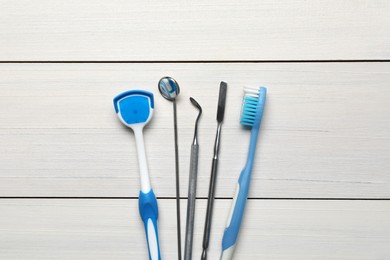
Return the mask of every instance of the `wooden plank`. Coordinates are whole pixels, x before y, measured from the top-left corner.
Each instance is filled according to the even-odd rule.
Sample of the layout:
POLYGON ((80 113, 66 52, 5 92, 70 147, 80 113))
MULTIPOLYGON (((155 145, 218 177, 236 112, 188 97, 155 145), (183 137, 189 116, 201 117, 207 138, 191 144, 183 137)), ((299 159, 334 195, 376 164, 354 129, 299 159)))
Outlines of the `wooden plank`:
MULTIPOLYGON (((249 200, 235 259, 386 259, 390 253, 388 245, 390 241, 390 206, 388 201, 299 201, 249 200)), ((143 227, 139 218, 136 200, 2 200, 0 202, 0 225, 1 237, 0 258, 12 260, 21 259, 127 259, 147 259, 143 227)), ((159 227, 163 259, 176 259, 175 200, 159 200, 160 214, 159 227)), ((210 244, 209 259, 218 259, 220 252, 222 235, 230 204, 229 200, 216 200, 215 211, 210 244)), ((193 259, 200 259, 202 237, 206 200, 197 200, 193 259)), ((183 215, 185 211, 185 201, 183 201, 183 215)))
POLYGON ((143 88, 154 92, 156 107, 154 118, 146 131, 146 142, 152 183, 158 196, 174 197, 174 159, 172 104, 162 98, 157 91, 156 84, 161 75, 169 74, 175 77, 181 85, 181 93, 178 101, 180 161, 182 196, 186 196, 187 192, 190 147, 196 111, 187 99, 194 96, 204 108, 199 131, 200 153, 198 187, 198 196, 207 197, 208 186, 216 124, 215 120, 219 81, 226 80, 229 84, 226 114, 223 130, 217 192, 217 197, 231 197, 239 174, 245 162, 250 131, 242 129, 238 123, 241 108, 242 86, 263 84, 269 87, 268 99, 254 169, 250 197, 309 198, 317 197, 328 198, 390 198, 390 115, 389 63, 318 64, 2 64, 0 72, 0 176, 0 196, 137 196, 139 187, 138 169, 134 140, 131 132, 122 127, 113 110, 112 99, 118 93, 133 88, 143 88))
POLYGON ((133 61, 176 60, 317 60, 390 59, 389 47, 390 43, 390 2, 381 0, 333 0, 329 1, 313 0, 284 1, 262 0, 245 0, 238 2, 234 0, 200 1, 144 1, 102 0, 98 2, 91 0, 78 1, 60 0, 56 1, 46 0, 32 1, 0 1, 0 60, 129 60, 133 61))

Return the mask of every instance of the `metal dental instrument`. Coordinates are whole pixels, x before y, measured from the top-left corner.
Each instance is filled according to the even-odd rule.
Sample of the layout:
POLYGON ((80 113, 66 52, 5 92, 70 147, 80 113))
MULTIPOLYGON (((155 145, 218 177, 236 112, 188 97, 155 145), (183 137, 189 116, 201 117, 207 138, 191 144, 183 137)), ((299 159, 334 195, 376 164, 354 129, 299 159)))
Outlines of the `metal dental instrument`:
POLYGON ((162 96, 166 99, 173 102, 174 131, 175 147, 175 161, 176 183, 176 199, 177 221, 177 232, 178 254, 178 260, 182 260, 181 251, 181 229, 180 206, 180 193, 179 170, 179 165, 178 142, 177 120, 176 103, 176 98, 180 92, 179 84, 173 78, 169 77, 164 77, 159 80, 158 85, 159 90, 162 96))
POLYGON ((214 154, 212 162, 212 167, 210 179, 208 198, 206 217, 204 231, 203 242, 202 247, 203 249, 201 257, 202 260, 207 260, 207 252, 209 244, 210 233, 211 229, 211 222, 212 218, 213 206, 215 191, 217 171, 220 142, 222 123, 224 116, 225 107, 226 101, 227 87, 227 83, 221 81, 220 85, 218 105, 217 114, 217 122, 218 122, 216 135, 214 147, 214 154))
POLYGON ((198 115, 196 119, 195 126, 194 136, 193 141, 191 147, 190 172, 189 178, 188 199, 187 209, 186 228, 185 241, 184 260, 192 260, 192 250, 194 227, 195 210, 196 196, 197 176, 198 164, 198 160, 199 146, 197 138, 198 124, 200 117, 202 113, 202 109, 196 100, 191 97, 190 98, 191 103, 199 110, 198 115))

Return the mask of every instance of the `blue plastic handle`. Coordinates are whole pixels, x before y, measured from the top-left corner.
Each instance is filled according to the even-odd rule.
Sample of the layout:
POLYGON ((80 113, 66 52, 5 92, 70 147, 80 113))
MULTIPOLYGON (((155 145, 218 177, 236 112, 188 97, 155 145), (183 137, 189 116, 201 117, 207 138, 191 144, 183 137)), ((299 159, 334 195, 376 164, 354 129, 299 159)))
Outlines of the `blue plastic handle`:
POLYGON ((245 167, 241 173, 237 187, 236 194, 234 199, 234 203, 231 210, 230 220, 224 232, 222 243, 223 254, 228 250, 233 252, 235 244, 236 244, 245 209, 249 188, 251 167, 245 167))
POLYGON ((256 149, 256 145, 259 128, 257 127, 252 129, 250 145, 247 163, 240 175, 229 218, 227 227, 225 229, 222 241, 222 251, 221 260, 228 260, 232 259, 238 236, 244 213, 248 195, 250 183, 254 157, 256 149))
POLYGON ((148 193, 144 193, 140 190, 139 199, 139 209, 140 215, 144 223, 146 238, 148 244, 149 260, 161 260, 161 257, 159 241, 157 220, 158 218, 158 211, 157 200, 152 189, 148 193))

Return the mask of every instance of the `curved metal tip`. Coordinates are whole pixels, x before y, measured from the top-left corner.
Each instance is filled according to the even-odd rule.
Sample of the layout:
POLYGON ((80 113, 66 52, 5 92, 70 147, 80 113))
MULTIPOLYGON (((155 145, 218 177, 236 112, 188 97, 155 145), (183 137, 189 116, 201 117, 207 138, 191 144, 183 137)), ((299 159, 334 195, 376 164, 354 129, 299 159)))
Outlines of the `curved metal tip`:
POLYGON ((200 114, 202 113, 202 109, 198 102, 194 99, 195 98, 190 97, 190 100, 193 105, 198 109, 200 114))
POLYGON ((196 117, 195 128, 193 144, 196 144, 197 142, 197 138, 198 124, 200 117, 202 113, 202 109, 198 102, 194 99, 195 98, 190 97, 190 101, 198 110, 199 111, 198 114, 197 119, 196 117))
POLYGON ((174 101, 177 96, 180 92, 180 88, 179 85, 176 80, 171 77, 163 77, 159 80, 158 85, 158 87, 161 94, 164 98, 170 101, 174 101))

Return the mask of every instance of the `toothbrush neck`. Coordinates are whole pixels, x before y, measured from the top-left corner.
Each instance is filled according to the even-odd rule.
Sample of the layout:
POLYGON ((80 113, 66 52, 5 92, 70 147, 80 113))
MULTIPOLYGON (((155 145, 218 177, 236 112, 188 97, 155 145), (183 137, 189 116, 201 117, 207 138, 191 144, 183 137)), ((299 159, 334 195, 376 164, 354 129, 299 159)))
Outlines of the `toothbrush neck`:
POLYGON ((250 171, 251 172, 253 165, 256 150, 257 142, 259 131, 261 125, 264 108, 265 102, 266 89, 262 87, 260 89, 259 105, 258 103, 256 111, 256 116, 254 124, 252 127, 251 134, 250 143, 246 167, 248 167, 250 171))
POLYGON ((257 142, 259 130, 259 127, 255 125, 252 129, 251 132, 250 142, 248 154, 246 167, 248 167, 251 169, 252 169, 256 151, 257 142))

